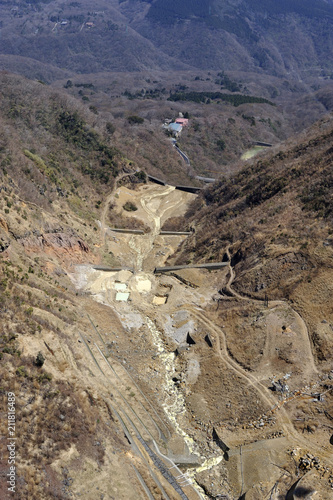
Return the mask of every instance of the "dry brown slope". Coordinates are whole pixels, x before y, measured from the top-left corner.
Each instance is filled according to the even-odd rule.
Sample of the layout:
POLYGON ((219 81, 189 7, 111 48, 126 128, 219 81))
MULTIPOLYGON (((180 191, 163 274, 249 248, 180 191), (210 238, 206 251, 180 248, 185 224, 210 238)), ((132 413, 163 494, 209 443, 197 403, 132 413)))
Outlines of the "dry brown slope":
POLYGON ((318 356, 322 359, 329 358, 328 348, 330 335, 317 333, 321 320, 330 323, 332 312, 328 298, 331 287, 331 272, 333 261, 331 226, 333 212, 332 175, 333 150, 331 145, 333 134, 333 120, 329 117, 320 122, 308 132, 284 145, 263 160, 252 162, 238 174, 228 179, 222 179, 204 192, 202 197, 197 200, 188 214, 192 224, 196 225, 196 232, 185 244, 176 261, 180 262, 189 261, 220 260, 227 257, 226 250, 230 248, 231 262, 237 272, 233 285, 236 291, 251 297, 263 299, 267 295, 269 299, 282 298, 295 302, 299 313, 307 307, 308 313, 313 318, 309 324, 312 340, 316 343, 318 356), (321 346, 322 335, 326 346, 321 346))

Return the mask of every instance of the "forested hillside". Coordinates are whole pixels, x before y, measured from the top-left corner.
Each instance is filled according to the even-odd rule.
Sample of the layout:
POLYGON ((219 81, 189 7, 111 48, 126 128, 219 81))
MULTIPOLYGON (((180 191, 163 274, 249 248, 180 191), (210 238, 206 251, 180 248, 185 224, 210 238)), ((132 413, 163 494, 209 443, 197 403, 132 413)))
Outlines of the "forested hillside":
POLYGON ((253 0, 240 2, 214 0, 207 2, 201 0, 177 2, 173 0, 148 2, 136 0, 116 1, 99 0, 93 4, 88 0, 63 4, 58 0, 54 2, 18 2, 15 6, 2 0, 2 36, 0 42, 1 63, 3 68, 13 69, 14 61, 18 71, 28 75, 32 59, 39 62, 39 75, 43 71, 45 79, 54 78, 58 69, 79 73, 88 73, 106 71, 143 71, 147 69, 160 69, 172 71, 188 68, 249 71, 289 78, 290 73, 294 77, 305 79, 331 76, 333 69, 331 64, 330 51, 332 33, 333 5, 321 0, 313 2, 273 2, 269 0, 260 3, 253 0))

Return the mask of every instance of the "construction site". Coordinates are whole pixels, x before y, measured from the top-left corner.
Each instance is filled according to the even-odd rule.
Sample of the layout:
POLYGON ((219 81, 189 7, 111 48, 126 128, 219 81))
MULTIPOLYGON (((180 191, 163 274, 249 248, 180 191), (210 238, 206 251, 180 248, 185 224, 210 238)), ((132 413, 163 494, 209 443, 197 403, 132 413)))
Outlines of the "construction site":
MULTIPOLYGON (((189 232, 160 232, 167 218, 184 214, 195 194, 164 185, 148 184, 132 190, 123 186, 117 187, 105 202, 97 245, 117 258, 117 266, 77 265, 69 276, 87 304, 87 313, 99 318, 98 324, 91 320, 91 334, 77 332, 76 351, 85 364, 86 374, 95 390, 110 394, 109 405, 131 446, 131 462, 147 498, 248 500, 294 498, 331 499, 333 481, 331 443, 332 427, 321 424, 317 417, 330 410, 333 373, 320 374, 314 362, 307 327, 303 319, 285 300, 256 300, 241 295, 232 288, 235 274, 227 248, 228 261, 174 266, 170 260, 189 232), (135 216, 151 229, 147 233, 113 230, 108 225, 109 204, 118 211, 128 200, 136 204, 135 216)), ((123 213, 126 218, 134 217, 133 213, 123 213)))

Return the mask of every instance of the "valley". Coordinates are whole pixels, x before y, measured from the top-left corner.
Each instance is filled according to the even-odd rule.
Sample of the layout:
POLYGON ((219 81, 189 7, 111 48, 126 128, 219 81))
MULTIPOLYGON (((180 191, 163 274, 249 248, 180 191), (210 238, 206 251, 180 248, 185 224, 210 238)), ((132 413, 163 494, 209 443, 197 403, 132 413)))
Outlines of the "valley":
MULTIPOLYGON (((197 194, 148 181, 146 173, 139 169, 142 157, 123 153, 107 135, 104 118, 97 121, 74 99, 31 81, 29 90, 17 76, 2 75, 4 98, 2 103, 1 224, 1 339, 2 401, 6 402, 6 390, 15 391, 18 404, 18 496, 31 498, 136 499, 238 499, 281 498, 295 485, 296 492, 318 492, 321 498, 329 500, 333 481, 331 451, 333 410, 330 331, 331 241, 326 212, 316 215, 323 206, 304 196, 303 176, 309 176, 318 200, 326 193, 317 187, 319 173, 329 169, 332 123, 328 116, 296 140, 235 166, 233 172, 197 194), (312 233, 311 243, 305 244, 304 226, 312 233), (173 272, 160 272, 164 266, 173 266, 173 272), (46 140, 53 150, 45 150, 46 140)), ((193 182, 168 136, 162 141, 153 137, 151 155, 174 155, 182 166, 172 178, 177 184, 193 182)), ((145 137, 138 124, 127 137, 142 149, 145 137)), ((151 124, 157 137, 157 120, 151 124)), ((0 493, 6 499, 5 482, 0 493)), ((0 471, 3 476, 7 467, 2 463, 0 471)), ((189 162, 196 161, 193 150, 189 162)))
POLYGON ((297 500, 330 500, 333 496, 333 299, 333 146, 333 83, 332 48, 333 0, 256 1, 252 0, 87 0, 64 2, 60 0, 0 0, 0 498, 6 500, 297 500))
MULTIPOLYGON (((105 232, 105 221, 101 225, 101 238, 125 270, 119 271, 102 271, 79 265, 71 275, 75 284, 98 302, 112 309, 122 324, 122 334, 109 333, 110 325, 103 321, 90 336, 91 347, 84 339, 86 364, 96 377, 103 378, 111 370, 118 372, 118 366, 133 379, 127 383, 132 387, 137 376, 132 398, 124 391, 121 400, 112 399, 112 408, 121 416, 120 421, 126 430, 132 427, 131 438, 133 453, 140 455, 136 442, 139 437, 149 443, 160 443, 160 451, 180 467, 194 483, 182 489, 189 498, 219 498, 224 494, 228 498, 239 498, 244 494, 250 499, 286 491, 282 471, 293 468, 292 462, 309 453, 316 456, 329 470, 332 466, 327 433, 320 433, 322 441, 312 440, 295 429, 295 402, 302 401, 311 407, 315 405, 315 395, 328 378, 319 373, 314 361, 307 328, 301 317, 285 301, 272 301, 267 305, 240 295, 232 289, 234 274, 233 267, 219 271, 188 269, 167 275, 154 275, 154 267, 163 265, 168 256, 172 255, 184 236, 162 236, 159 232, 165 218, 181 214, 193 196, 166 186, 146 185, 134 191, 119 187, 114 194, 120 207, 129 197, 141 207, 136 213, 151 227, 151 234, 137 235, 105 232), (220 327, 216 314, 227 303, 233 309, 255 309, 264 335, 264 346, 259 363, 249 370, 232 354, 230 342, 237 342, 237 332, 225 334, 225 327, 220 327), (156 404, 140 417, 139 409, 142 404, 137 399, 138 384, 144 389, 145 396, 156 404), (287 362, 273 354, 285 348, 286 336, 291 343, 288 352, 295 352, 295 357, 287 362), (268 389, 272 380, 285 379, 286 389, 280 396, 268 389), (224 287, 230 291, 230 296, 216 298, 217 290, 224 287), (215 431, 228 451, 222 450, 213 438, 215 431), (166 301, 157 306, 154 298, 164 294, 166 301), (160 409, 157 428, 155 407, 160 409), (119 289, 128 293, 118 299, 119 289), (215 477, 210 486, 207 477, 215 477), (140 420, 134 425, 133 417, 140 420), (127 414, 129 408, 134 417, 127 414), (135 349, 139 341, 139 352, 135 349)), ((316 476, 315 483, 323 498, 331 498, 326 481, 316 476)))

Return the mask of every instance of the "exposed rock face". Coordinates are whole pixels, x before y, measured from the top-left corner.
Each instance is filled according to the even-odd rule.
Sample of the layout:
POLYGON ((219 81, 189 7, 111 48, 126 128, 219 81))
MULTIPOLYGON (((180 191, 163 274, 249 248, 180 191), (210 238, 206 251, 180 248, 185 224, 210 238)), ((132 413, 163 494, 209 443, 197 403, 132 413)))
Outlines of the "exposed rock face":
POLYGON ((6 221, 0 216, 0 253, 4 252, 9 246, 10 245, 10 241, 8 237, 8 226, 6 221))
POLYGON ((7 231, 8 233, 8 225, 5 219, 0 215, 0 227, 4 229, 6 233, 7 231))
POLYGON ((39 236, 30 236, 19 240, 28 253, 43 253, 56 256, 68 260, 69 258, 74 262, 83 262, 95 260, 93 255, 84 241, 79 237, 73 234, 61 232, 62 233, 45 233, 39 236))

